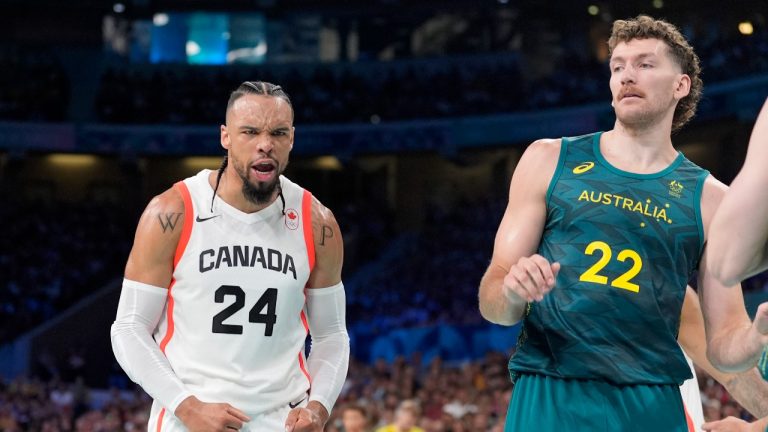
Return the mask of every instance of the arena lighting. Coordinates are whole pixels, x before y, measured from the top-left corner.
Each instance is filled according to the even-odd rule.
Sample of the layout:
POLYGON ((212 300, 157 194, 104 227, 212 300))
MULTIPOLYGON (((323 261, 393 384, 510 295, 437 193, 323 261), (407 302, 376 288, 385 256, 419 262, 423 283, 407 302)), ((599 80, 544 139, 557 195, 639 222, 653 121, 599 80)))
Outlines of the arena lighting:
POLYGON ((116 13, 123 13, 125 10, 125 5, 122 3, 115 3, 113 6, 113 11, 116 13))
POLYGON ((599 13, 599 7, 596 5, 589 5, 587 9, 588 13, 593 16, 597 16, 599 13))
POLYGON ((189 56, 194 56, 199 54, 201 50, 201 49, 200 45, 194 41, 188 41, 186 44, 186 54, 189 56))
POLYGON ((86 168, 97 164, 98 160, 98 157, 94 155, 84 154, 73 154, 55 153, 47 156, 46 161, 57 168, 63 169, 80 168, 86 168))
POLYGON ((750 21, 743 21, 738 24, 738 28, 739 32, 743 35, 752 35, 754 30, 753 25, 750 21))
POLYGON ((206 168, 215 170, 218 169, 222 162, 222 156, 192 156, 190 157, 186 157, 181 160, 182 164, 185 169, 196 172, 206 168))
POLYGON ((653 0, 653 4, 652 2, 654 8, 659 9, 663 8, 664 4, 663 0, 653 0))
POLYGON ((322 156, 317 158, 316 158, 314 162, 314 166, 320 169, 325 170, 342 170, 342 165, 340 161, 337 157, 333 156, 322 156))
POLYGON ((164 13, 158 13, 153 16, 153 24, 158 27, 164 26, 169 23, 169 18, 168 14, 164 13))

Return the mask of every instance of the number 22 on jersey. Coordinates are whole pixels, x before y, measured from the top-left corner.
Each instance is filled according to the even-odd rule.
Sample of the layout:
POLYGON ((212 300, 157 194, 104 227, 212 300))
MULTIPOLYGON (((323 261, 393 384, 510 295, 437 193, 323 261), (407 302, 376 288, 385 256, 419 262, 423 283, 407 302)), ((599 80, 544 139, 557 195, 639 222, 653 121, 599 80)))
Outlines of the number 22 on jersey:
MULTIPOLYGON (((589 282, 605 285, 609 284, 608 277, 598 274, 611 260, 613 253, 611 248, 607 243, 600 241, 593 241, 586 246, 584 253, 591 256, 597 252, 601 253, 600 259, 582 274, 579 278, 580 281, 589 282)), ((639 254, 635 251, 631 249, 624 249, 619 252, 616 259, 621 262, 627 261, 628 259, 632 261, 632 266, 620 276, 610 282, 610 286, 621 289, 624 289, 635 293, 639 292, 640 286, 630 281, 642 270, 642 260, 639 254)))

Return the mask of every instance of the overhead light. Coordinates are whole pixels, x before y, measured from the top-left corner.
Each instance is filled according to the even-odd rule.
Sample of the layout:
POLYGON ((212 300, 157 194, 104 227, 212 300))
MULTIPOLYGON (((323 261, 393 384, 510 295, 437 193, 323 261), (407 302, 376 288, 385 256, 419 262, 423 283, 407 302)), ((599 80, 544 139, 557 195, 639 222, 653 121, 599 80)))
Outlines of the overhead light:
POLYGON ((194 56, 200 54, 201 50, 201 48, 199 44, 194 41, 189 40, 186 44, 186 54, 189 56, 194 56))
POLYGON ((125 5, 122 3, 115 3, 113 6, 113 11, 116 13, 123 13, 125 10, 125 5))
POLYGON ((158 27, 165 26, 169 21, 169 17, 167 13, 158 13, 153 16, 153 24, 158 27))
POLYGON ((55 153, 47 155, 47 162, 60 168, 84 168, 93 166, 98 162, 98 158, 94 155, 86 154, 74 154, 55 153))
POLYGON ((738 24, 738 28, 739 32, 743 35, 752 35, 754 31, 753 24, 749 21, 743 21, 738 24))
POLYGON ((664 4, 663 0, 653 0, 653 4, 652 2, 654 8, 659 9, 663 8, 664 4))
POLYGON ((588 13, 593 16, 597 16, 598 15, 600 11, 598 6, 596 5, 589 5, 587 9, 588 13))

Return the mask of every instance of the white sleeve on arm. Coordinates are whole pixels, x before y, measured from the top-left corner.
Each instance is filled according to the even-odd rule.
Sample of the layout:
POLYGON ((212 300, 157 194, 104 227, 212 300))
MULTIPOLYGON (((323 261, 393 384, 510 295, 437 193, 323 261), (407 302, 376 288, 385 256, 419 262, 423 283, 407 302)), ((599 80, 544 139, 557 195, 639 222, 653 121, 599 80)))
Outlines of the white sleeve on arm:
POLYGON ((343 284, 341 282, 331 287, 318 289, 307 289, 307 299, 308 321, 312 341, 310 353, 307 362, 310 375, 312 380, 309 400, 315 400, 323 405, 330 413, 345 381, 349 362, 350 345, 345 320, 346 304, 343 284))
POLYGON ((184 399, 192 395, 173 371, 169 362, 151 335, 154 331, 161 317, 166 303, 167 289, 130 280, 124 279, 115 322, 111 328, 111 339, 114 354, 119 364, 131 379, 142 387, 149 395, 172 413, 184 399))

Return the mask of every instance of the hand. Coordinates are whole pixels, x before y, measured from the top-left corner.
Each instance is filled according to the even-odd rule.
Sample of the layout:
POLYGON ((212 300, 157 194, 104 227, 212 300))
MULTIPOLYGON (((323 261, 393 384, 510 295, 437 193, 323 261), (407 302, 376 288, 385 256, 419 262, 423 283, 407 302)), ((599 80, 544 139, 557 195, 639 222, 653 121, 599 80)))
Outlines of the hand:
POLYGON ((748 340, 745 345, 747 350, 758 355, 768 346, 768 302, 759 305, 756 311, 755 316, 750 329, 748 340))
POLYGON ((509 296, 514 295, 528 302, 541 301, 545 295, 555 286, 555 280, 561 265, 557 262, 551 264, 542 256, 536 254, 529 257, 523 257, 518 260, 517 264, 513 265, 504 279, 504 293, 510 300, 516 301, 509 296))
POLYGON ((310 401, 305 408, 301 407, 295 408, 289 412, 285 425, 285 432, 322 432, 325 424, 330 414, 323 405, 316 401, 310 401))
POLYGON ((189 396, 177 408, 175 412, 176 417, 185 425, 190 432, 201 432, 235 430, 240 430, 245 422, 250 421, 250 418, 241 411, 227 403, 205 403, 193 396, 189 396))
POLYGON ((703 431, 722 432, 749 432, 753 430, 752 424, 738 418, 731 416, 721 420, 705 423, 702 427, 703 431))
POLYGON ((755 314, 755 317, 753 325, 755 329, 764 339, 768 339, 768 302, 759 305, 755 314))

